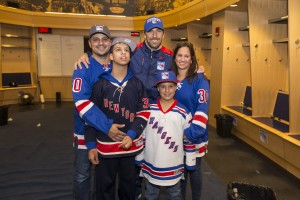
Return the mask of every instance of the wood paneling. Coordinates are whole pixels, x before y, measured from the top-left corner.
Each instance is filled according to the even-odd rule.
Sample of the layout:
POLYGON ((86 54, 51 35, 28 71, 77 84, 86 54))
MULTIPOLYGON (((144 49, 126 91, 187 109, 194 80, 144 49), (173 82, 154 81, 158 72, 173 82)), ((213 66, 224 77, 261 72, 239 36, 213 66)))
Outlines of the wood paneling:
POLYGON ((286 85, 288 76, 287 44, 273 44, 272 40, 276 38, 287 36, 287 24, 268 24, 268 20, 286 15, 287 15, 287 1, 281 1, 267 0, 263 1, 257 0, 249 0, 248 13, 249 11, 250 42, 252 88, 253 116, 269 116, 269 113, 272 113, 274 107, 277 91, 280 90, 289 91, 288 85, 286 85), (281 57, 283 61, 279 61, 281 57))
POLYGON ((211 48, 211 41, 212 41, 211 37, 205 38, 200 38, 198 37, 204 33, 212 33, 212 28, 211 24, 206 25, 200 24, 188 24, 187 28, 188 38, 189 40, 194 46, 195 51, 197 59, 199 66, 203 66, 205 69, 205 73, 210 79, 211 73, 211 50, 202 50, 202 48, 212 49, 211 48))
POLYGON ((290 96, 290 133, 300 133, 300 81, 299 77, 300 71, 300 29, 299 23, 300 17, 300 0, 289 0, 289 38, 289 64, 290 72, 289 70, 290 96))

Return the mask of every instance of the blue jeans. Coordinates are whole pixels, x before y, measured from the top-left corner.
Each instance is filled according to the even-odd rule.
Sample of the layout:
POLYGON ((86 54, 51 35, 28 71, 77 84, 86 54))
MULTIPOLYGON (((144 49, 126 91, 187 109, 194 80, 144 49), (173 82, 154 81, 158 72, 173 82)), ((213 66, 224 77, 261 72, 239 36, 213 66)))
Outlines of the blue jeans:
POLYGON ((77 147, 78 145, 77 138, 74 142, 74 152, 75 156, 74 161, 74 166, 73 187, 73 191, 74 199, 77 200, 90 200, 91 198, 90 192, 91 188, 91 164, 88 159, 88 150, 86 149, 78 149, 77 147))
POLYGON ((197 157, 196 160, 196 169, 194 170, 187 170, 186 167, 184 172, 185 180, 182 180, 181 183, 181 192, 183 199, 185 199, 187 183, 188 182, 188 178, 190 178, 191 189, 192 193, 192 200, 200 200, 201 196, 202 181, 201 168, 201 157, 197 157))
MULTIPOLYGON (((159 199, 159 195, 160 189, 161 186, 155 185, 151 183, 145 178, 145 199, 148 200, 157 200, 159 199)), ((164 186, 166 187, 167 197, 166 199, 169 200, 182 200, 181 192, 180 181, 179 182, 172 186, 164 186)))

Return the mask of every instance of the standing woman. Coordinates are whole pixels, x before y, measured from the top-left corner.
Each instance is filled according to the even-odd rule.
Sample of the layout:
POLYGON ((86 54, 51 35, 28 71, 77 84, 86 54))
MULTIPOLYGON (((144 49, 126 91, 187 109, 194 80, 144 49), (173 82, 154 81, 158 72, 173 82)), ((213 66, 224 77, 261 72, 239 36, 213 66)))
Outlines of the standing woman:
POLYGON ((171 67, 177 76, 178 81, 176 95, 175 93, 175 98, 186 107, 191 113, 193 117, 189 128, 184 131, 185 135, 190 136, 185 138, 196 146, 196 166, 197 164, 196 170, 189 170, 185 169, 185 180, 182 181, 181 188, 183 200, 185 199, 186 187, 188 179, 189 177, 190 179, 192 194, 192 200, 199 200, 201 196, 202 177, 201 174, 201 158, 207 153, 208 139, 208 119, 209 97, 209 84, 203 73, 197 73, 197 67, 198 65, 193 45, 189 42, 179 42, 175 48, 171 67))

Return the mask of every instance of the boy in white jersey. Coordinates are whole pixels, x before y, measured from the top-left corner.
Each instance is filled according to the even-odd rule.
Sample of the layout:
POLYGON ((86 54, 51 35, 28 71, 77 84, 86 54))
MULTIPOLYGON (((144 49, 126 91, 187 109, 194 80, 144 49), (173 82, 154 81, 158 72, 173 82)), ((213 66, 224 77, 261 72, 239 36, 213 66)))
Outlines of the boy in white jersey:
MULTIPOLYGON (((177 85, 177 79, 175 73, 171 71, 167 72, 161 72, 156 75, 157 87, 160 97, 150 104, 150 116, 146 127, 143 133, 145 141, 144 158, 139 164, 141 164, 141 173, 144 178, 145 176, 145 187, 146 185, 145 198, 149 200, 159 199, 160 186, 165 186, 167 193, 167 199, 178 200, 182 199, 180 185, 180 179, 182 178, 184 169, 184 147, 183 143, 184 135, 184 129, 188 127, 191 116, 184 106, 174 99, 174 97, 177 85)), ((194 148, 189 151, 195 154, 194 148)), ((187 166, 192 168, 194 166, 187 166)))

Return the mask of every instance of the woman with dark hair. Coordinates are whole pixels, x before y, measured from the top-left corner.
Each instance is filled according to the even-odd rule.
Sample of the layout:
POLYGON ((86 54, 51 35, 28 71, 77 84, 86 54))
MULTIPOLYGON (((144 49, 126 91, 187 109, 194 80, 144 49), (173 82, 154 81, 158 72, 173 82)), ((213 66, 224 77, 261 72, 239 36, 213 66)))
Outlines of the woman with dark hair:
POLYGON ((191 113, 193 117, 189 128, 185 129, 186 140, 188 140, 189 145, 194 144, 196 155, 196 170, 189 170, 185 169, 185 180, 182 181, 181 188, 183 199, 185 199, 186 185, 189 177, 190 180, 193 200, 199 200, 201 196, 201 187, 202 183, 201 168, 201 158, 207 153, 208 139, 208 119, 209 97, 209 84, 203 73, 198 73, 198 64, 193 45, 189 42, 179 42, 174 51, 171 69, 175 72, 178 80, 177 90, 174 98, 184 105, 191 113))

